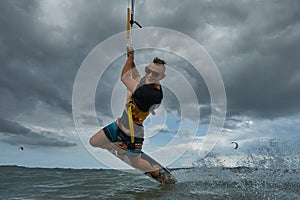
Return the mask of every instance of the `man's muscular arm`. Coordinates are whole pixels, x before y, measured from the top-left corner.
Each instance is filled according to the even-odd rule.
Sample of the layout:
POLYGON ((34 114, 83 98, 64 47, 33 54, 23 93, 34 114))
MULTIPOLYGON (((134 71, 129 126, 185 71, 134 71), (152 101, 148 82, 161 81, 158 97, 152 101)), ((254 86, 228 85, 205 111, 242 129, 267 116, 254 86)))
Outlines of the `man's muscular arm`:
POLYGON ((133 93, 136 88, 137 85, 140 78, 140 76, 135 66, 134 59, 134 51, 132 47, 131 47, 127 49, 127 55, 128 57, 126 62, 122 70, 121 76, 121 80, 127 88, 129 91, 133 93))

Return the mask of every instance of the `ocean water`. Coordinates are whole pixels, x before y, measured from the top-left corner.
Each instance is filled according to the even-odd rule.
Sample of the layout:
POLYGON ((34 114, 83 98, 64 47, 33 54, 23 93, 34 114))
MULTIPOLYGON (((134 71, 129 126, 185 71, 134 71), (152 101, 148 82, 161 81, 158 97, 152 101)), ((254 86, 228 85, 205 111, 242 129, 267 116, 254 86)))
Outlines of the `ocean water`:
POLYGON ((261 169, 242 167, 233 168, 215 167, 198 167, 186 169, 181 169, 171 170, 173 175, 178 179, 178 183, 171 185, 162 185, 152 180, 143 174, 136 172, 129 172, 107 169, 62 169, 30 168, 14 166, 0 166, 0 198, 3 199, 203 199, 207 200, 212 199, 228 199, 232 200, 239 199, 282 199, 286 200, 293 199, 300 199, 300 169, 261 169))

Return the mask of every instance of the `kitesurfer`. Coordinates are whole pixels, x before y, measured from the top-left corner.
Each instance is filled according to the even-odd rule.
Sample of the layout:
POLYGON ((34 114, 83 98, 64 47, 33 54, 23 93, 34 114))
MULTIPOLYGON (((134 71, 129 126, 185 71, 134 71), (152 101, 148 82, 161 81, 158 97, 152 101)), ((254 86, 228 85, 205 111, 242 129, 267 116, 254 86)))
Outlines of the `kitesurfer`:
POLYGON ((233 141, 233 142, 230 143, 234 144, 235 144, 235 145, 234 149, 238 149, 239 145, 238 143, 233 141))
POLYGON ((133 167, 138 168, 146 172, 150 172, 153 177, 158 176, 159 174, 159 168, 154 168, 148 161, 141 158, 141 154, 144 137, 144 131, 143 122, 150 113, 155 114, 155 110, 161 102, 163 98, 163 93, 160 81, 165 77, 166 63, 165 61, 156 57, 145 68, 145 76, 141 77, 134 63, 134 51, 132 47, 127 47, 127 60, 122 70, 121 76, 121 80, 129 91, 128 101, 121 117, 112 123, 103 128, 90 138, 90 144, 95 147, 99 147, 110 151, 116 149, 121 149, 120 154, 123 153, 127 155, 133 167), (132 120, 134 126, 131 126, 130 119, 132 120))

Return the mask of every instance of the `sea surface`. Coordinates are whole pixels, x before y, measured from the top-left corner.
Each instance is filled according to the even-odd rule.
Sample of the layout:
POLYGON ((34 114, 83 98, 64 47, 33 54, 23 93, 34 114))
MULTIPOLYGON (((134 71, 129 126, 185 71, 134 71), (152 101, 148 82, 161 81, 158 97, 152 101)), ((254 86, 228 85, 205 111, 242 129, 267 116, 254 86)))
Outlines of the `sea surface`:
POLYGON ((228 199, 232 200, 239 199, 282 199, 286 200, 293 199, 300 199, 300 169, 261 169, 242 167, 233 168, 213 167, 209 168, 205 167, 198 167, 186 169, 177 169, 172 170, 172 174, 178 179, 178 183, 171 185, 162 185, 154 181, 141 173, 132 171, 129 172, 109 169, 64 169, 56 168, 52 169, 42 168, 29 168, 17 166, 0 166, 0 198, 3 199, 181 199, 228 199))

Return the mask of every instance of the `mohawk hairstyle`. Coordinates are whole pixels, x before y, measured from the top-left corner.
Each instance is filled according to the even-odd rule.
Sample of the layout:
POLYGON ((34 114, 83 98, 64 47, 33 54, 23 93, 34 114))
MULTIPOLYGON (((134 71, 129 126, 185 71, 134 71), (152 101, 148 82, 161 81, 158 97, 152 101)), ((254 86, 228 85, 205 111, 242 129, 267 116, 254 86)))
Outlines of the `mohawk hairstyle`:
POLYGON ((164 65, 167 63, 165 61, 157 57, 156 56, 153 60, 154 65, 155 64, 164 65))

